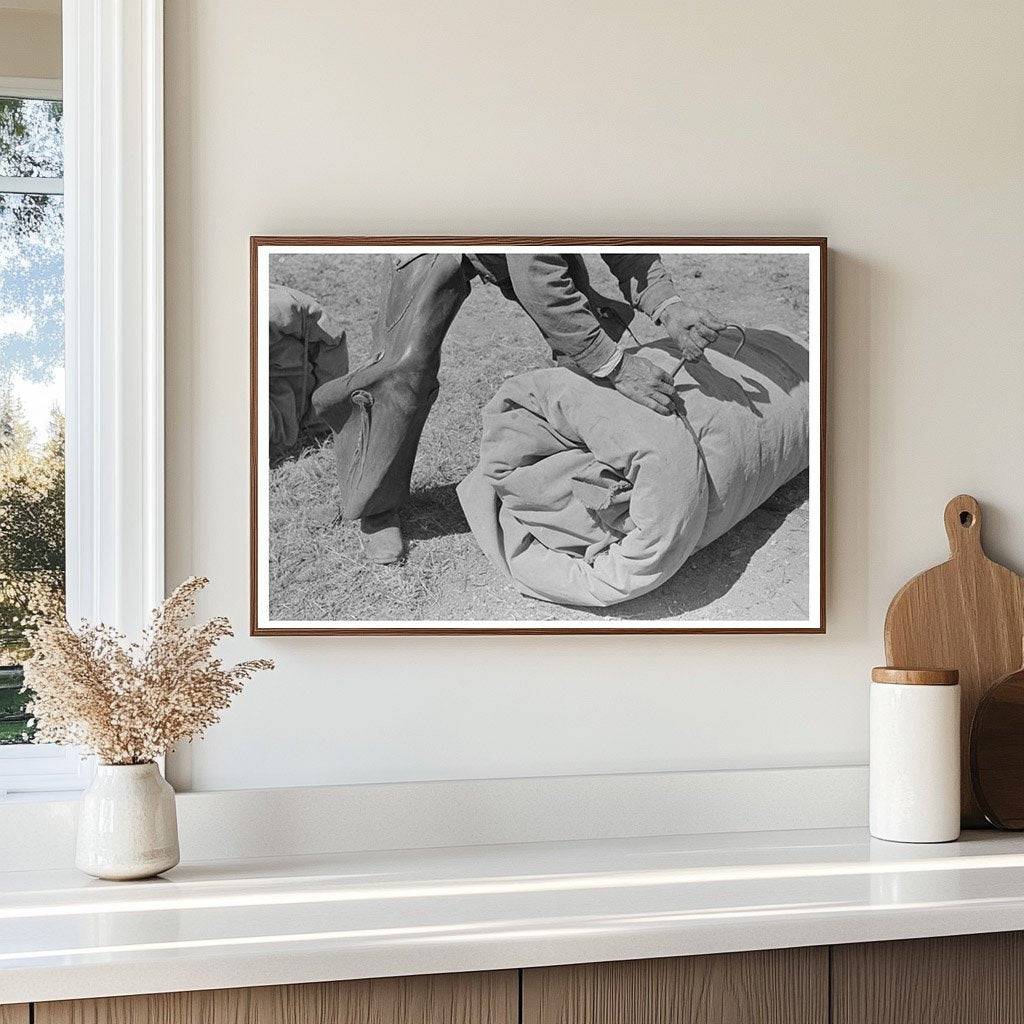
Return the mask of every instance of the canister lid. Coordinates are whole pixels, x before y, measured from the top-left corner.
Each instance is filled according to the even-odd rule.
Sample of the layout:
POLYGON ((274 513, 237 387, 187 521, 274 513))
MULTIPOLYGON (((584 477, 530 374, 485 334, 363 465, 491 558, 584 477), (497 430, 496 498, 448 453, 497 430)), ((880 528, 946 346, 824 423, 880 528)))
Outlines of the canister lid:
POLYGON ((909 669, 888 667, 874 667, 871 676, 873 682, 891 684, 944 686, 957 685, 959 680, 958 670, 954 669, 921 668, 909 669))

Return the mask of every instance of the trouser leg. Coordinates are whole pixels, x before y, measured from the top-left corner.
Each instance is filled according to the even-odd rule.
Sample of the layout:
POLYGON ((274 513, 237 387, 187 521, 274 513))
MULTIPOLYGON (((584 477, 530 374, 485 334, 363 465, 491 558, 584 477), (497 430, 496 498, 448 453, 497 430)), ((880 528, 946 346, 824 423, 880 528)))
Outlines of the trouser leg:
POLYGON ((456 314, 469 293, 469 284, 459 254, 424 254, 401 265, 387 256, 381 299, 381 317, 378 327, 379 352, 366 365, 317 389, 311 398, 319 416, 332 426, 343 518, 350 519, 369 517, 399 510, 407 501, 417 448, 426 418, 437 394, 441 344, 456 314))

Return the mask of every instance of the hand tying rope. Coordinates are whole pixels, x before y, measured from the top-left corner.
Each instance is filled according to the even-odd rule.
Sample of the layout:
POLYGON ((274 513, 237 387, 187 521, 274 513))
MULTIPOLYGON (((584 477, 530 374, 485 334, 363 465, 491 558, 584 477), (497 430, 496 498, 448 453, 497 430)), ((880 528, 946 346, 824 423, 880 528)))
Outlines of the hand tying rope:
MULTIPOLYGON (((613 307, 603 305, 598 307, 597 312, 599 317, 605 320, 615 320, 630 336, 638 349, 642 349, 644 346, 632 331, 628 322, 623 319, 613 307)), ((715 332, 717 336, 731 330, 739 333, 739 342, 735 350, 732 354, 732 358, 737 358, 747 339, 745 329, 739 325, 731 323, 726 323, 723 328, 715 332)), ((680 359, 670 372, 673 377, 685 363, 686 359, 680 359)))

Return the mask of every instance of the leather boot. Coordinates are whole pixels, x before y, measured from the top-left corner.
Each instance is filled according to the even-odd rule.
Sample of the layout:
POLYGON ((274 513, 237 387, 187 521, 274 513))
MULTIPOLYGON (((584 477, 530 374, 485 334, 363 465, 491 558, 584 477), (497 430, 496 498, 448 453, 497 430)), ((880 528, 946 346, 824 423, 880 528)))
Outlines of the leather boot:
POLYGON ((404 554, 404 543, 397 514, 393 512, 387 512, 377 515, 364 517, 359 521, 364 551, 369 559, 378 564, 393 564, 401 561, 404 554))
POLYGON ((454 317, 469 293, 469 283, 459 254, 422 254, 411 257, 387 257, 378 330, 381 347, 376 356, 357 370, 317 388, 311 399, 318 416, 328 423, 333 431, 343 519, 364 519, 399 510, 408 499, 412 470, 423 426, 437 394, 441 345, 454 317))

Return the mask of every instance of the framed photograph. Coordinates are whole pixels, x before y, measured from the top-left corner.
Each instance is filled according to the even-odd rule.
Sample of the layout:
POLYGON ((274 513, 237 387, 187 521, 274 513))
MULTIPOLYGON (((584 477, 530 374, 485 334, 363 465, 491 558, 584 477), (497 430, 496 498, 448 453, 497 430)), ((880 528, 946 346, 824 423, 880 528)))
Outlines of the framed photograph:
POLYGON ((251 628, 253 635, 381 633, 821 633, 825 631, 826 240, 822 238, 256 237, 251 238, 251 628))

